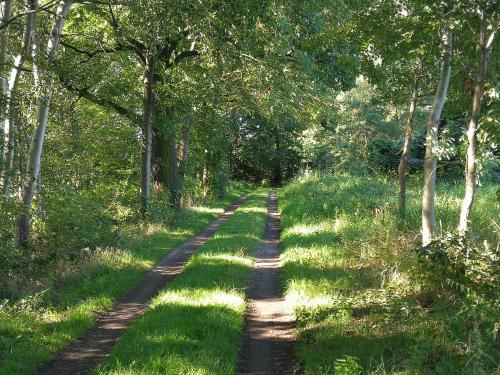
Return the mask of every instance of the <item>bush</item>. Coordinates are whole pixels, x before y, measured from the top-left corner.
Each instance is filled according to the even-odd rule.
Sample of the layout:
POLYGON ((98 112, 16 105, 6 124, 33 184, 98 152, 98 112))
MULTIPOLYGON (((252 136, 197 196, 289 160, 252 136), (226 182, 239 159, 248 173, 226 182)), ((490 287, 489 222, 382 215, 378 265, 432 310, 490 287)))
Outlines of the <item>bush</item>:
POLYGON ((449 234, 418 250, 421 269, 419 273, 430 289, 451 299, 458 306, 459 316, 469 329, 468 340, 468 350, 467 373, 474 374, 487 374, 487 369, 495 364, 494 355, 494 346, 497 336, 500 320, 498 309, 500 302, 500 260, 498 248, 493 250, 488 242, 480 243, 453 234, 449 234))
MULTIPOLYGON (((402 140, 393 140, 376 138, 369 145, 370 159, 370 163, 373 168, 379 171, 393 173, 397 173, 402 151, 402 140)), ((424 135, 416 134, 412 139, 410 146, 410 152, 408 160, 407 169, 408 173, 416 173, 422 170, 425 152, 424 135)))

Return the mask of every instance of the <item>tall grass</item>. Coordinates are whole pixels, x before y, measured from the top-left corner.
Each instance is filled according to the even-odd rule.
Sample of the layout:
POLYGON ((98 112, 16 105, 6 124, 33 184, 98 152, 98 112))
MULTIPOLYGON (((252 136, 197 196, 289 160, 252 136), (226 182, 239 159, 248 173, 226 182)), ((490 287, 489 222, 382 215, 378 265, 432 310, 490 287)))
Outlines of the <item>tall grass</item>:
MULTIPOLYGON (((394 180, 382 177, 356 177, 345 175, 314 175, 295 180, 280 192, 280 205, 282 213, 284 271, 281 277, 286 286, 286 299, 294 306, 299 326, 298 354, 304 365, 306 374, 462 374, 470 358, 471 348, 469 344, 473 325, 463 317, 454 301, 446 296, 432 294, 420 277, 419 264, 414 249, 419 246, 421 211, 420 178, 410 180, 408 212, 405 222, 400 219, 397 208, 397 186, 394 180)), ((498 206, 495 186, 482 186, 479 191, 472 217, 472 231, 477 241, 486 240, 495 247, 498 243, 498 206)), ((456 229, 463 187, 440 183, 436 196, 437 235, 456 229)), ((494 371, 496 351, 489 344, 484 360, 487 371, 494 371)))

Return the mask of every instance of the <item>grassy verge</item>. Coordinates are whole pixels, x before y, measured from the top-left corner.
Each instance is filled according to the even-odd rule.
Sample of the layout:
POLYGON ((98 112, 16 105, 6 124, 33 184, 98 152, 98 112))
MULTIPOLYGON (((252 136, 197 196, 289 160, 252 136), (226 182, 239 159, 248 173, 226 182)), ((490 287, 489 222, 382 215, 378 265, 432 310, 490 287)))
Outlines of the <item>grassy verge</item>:
POLYGON ((244 316, 244 285, 253 264, 252 256, 263 233, 266 214, 266 193, 261 191, 252 194, 244 205, 200 250, 189 262, 183 273, 154 299, 150 308, 125 334, 114 348, 108 360, 94 372, 99 375, 124 374, 180 374, 233 375, 235 371, 239 342, 244 316))
MULTIPOLYGON (((420 180, 412 181, 407 222, 403 226, 398 217, 396 203, 397 196, 395 182, 388 179, 341 176, 315 176, 294 181, 280 192, 280 203, 282 214, 284 271, 281 277, 286 286, 286 298, 295 307, 299 329, 298 355, 304 366, 306 374, 407 374, 463 374, 473 355, 485 355, 479 361, 482 372, 473 372, 479 374, 493 374, 496 366, 491 346, 477 346, 473 341, 473 324, 460 314, 457 301, 444 296, 429 294, 415 271, 418 264, 413 249, 418 246, 420 222, 420 180)), ((475 203, 472 232, 496 245, 498 241, 496 191, 495 186, 482 186, 475 203)), ((456 228, 463 188, 440 184, 437 194, 437 213, 438 233, 456 228)))
POLYGON ((172 249, 201 230, 212 220, 222 213, 227 204, 238 197, 243 193, 242 188, 234 188, 224 200, 212 201, 205 207, 193 207, 181 213, 172 225, 151 225, 130 237, 117 248, 103 250, 94 254, 77 275, 62 281, 58 285, 16 301, 0 301, 0 374, 4 375, 27 374, 31 373, 42 363, 50 359, 56 351, 79 336, 92 325, 95 313, 110 309, 118 297, 137 285, 148 270, 172 249))

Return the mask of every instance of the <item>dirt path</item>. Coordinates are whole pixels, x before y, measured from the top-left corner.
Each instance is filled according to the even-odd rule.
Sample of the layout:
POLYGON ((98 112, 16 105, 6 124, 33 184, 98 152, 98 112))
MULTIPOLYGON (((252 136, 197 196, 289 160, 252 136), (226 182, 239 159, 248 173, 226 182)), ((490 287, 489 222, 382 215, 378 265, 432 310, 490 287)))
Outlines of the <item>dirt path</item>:
POLYGON ((137 318, 145 312, 148 307, 148 302, 169 282, 176 278, 182 271, 188 260, 218 229, 222 224, 226 222, 247 197, 246 194, 231 204, 225 212, 217 219, 213 221, 202 232, 173 250, 164 258, 147 274, 138 287, 121 298, 113 310, 98 317, 95 326, 87 331, 83 337, 58 353, 53 361, 41 367, 37 373, 41 375, 67 375, 87 374, 92 371, 97 364, 105 359, 110 349, 119 338, 125 329, 131 325, 137 318))
POLYGON ((283 375, 294 374, 296 365, 293 356, 294 328, 294 318, 292 312, 287 310, 282 293, 279 277, 281 266, 279 259, 280 217, 277 208, 277 200, 276 193, 269 194, 268 205, 268 213, 264 237, 256 253, 256 264, 247 283, 247 310, 242 344, 240 350, 240 357, 238 369, 238 375, 283 375))

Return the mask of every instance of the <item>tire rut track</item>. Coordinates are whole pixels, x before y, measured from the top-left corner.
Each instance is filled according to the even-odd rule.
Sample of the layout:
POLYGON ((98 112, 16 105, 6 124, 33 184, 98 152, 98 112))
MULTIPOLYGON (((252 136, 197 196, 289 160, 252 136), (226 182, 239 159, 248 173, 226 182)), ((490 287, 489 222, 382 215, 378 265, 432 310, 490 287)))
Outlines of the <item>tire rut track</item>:
POLYGON ((168 283, 174 280, 183 270, 190 257, 217 231, 222 224, 228 220, 247 198, 247 193, 229 206, 223 214, 213 221, 200 233, 171 251, 148 273, 136 288, 119 299, 113 310, 97 316, 95 325, 91 328, 78 340, 72 343, 64 349, 58 352, 53 360, 39 368, 37 375, 73 375, 88 374, 101 362, 107 357, 110 350, 127 328, 148 309, 149 301, 168 283))
POLYGON ((295 373, 297 367, 293 355, 293 345, 295 340, 294 317, 285 304, 280 283, 279 276, 281 265, 279 258, 280 222, 276 192, 271 192, 268 199, 268 214, 264 236, 256 252, 256 263, 247 283, 247 307, 238 368, 238 375, 290 375, 295 373))

